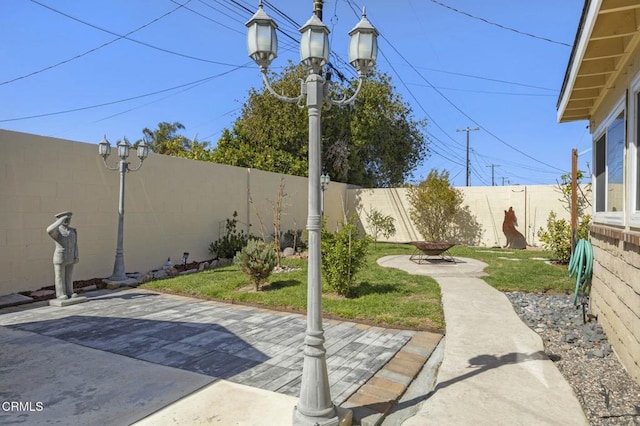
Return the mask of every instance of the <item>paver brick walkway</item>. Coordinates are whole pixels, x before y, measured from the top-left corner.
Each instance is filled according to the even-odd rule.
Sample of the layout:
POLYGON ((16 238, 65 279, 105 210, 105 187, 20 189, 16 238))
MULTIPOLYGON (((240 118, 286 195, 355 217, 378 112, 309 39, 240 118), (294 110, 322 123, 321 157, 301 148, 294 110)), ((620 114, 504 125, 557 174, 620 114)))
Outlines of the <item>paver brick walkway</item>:
MULTIPOLYGON (((303 315, 161 294, 139 289, 95 292, 89 302, 63 308, 44 306, 31 309, 17 307, 0 310, 0 326, 51 337, 75 344, 237 383, 294 396, 299 394, 303 355, 302 351, 306 320, 303 315)), ((439 338, 431 346, 418 344, 424 333, 369 326, 345 321, 325 320, 324 324, 331 395, 336 404, 340 405, 352 397, 346 406, 366 406, 363 416, 384 413, 388 408, 375 405, 381 400, 386 403, 398 398, 421 367, 439 338), (414 337, 416 342, 406 345, 414 337)))

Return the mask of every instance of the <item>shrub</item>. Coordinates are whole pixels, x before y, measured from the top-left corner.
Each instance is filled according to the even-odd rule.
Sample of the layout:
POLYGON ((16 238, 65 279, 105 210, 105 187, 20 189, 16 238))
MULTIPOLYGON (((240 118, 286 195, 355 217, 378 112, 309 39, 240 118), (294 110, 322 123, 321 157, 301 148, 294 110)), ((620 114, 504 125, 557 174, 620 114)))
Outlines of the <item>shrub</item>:
POLYGON ((326 283, 337 293, 342 296, 349 296, 355 284, 355 276, 358 271, 364 264, 370 240, 368 236, 362 236, 354 223, 355 219, 353 215, 347 223, 343 223, 341 229, 335 233, 330 233, 323 224, 321 240, 322 264, 322 273, 326 283))
POLYGON ((209 245, 209 253, 215 258, 234 258, 237 252, 241 250, 247 244, 248 236, 242 229, 239 233, 236 228, 237 226, 237 219, 238 213, 234 211, 232 219, 226 219, 225 234, 219 239, 209 245))
MULTIPOLYGON (((543 243, 544 247, 553 252, 554 260, 564 263, 569 262, 571 254, 571 227, 569 222, 564 219, 557 219, 556 212, 550 211, 547 221, 547 230, 541 228, 538 232, 538 236, 543 243)), ((591 215, 585 215, 579 223, 576 234, 576 239, 588 239, 588 227, 591 219, 591 215)))
POLYGON ((376 209, 372 208, 369 213, 365 212, 370 231, 374 241, 374 248, 377 247, 378 236, 381 235, 388 239, 388 238, 396 234, 396 229, 394 223, 394 219, 392 216, 384 215, 376 209))
POLYGON ((277 263, 276 254, 271 244, 266 243, 261 240, 250 240, 247 244, 234 258, 234 263, 240 266, 242 270, 250 279, 255 285, 256 292, 260 290, 260 285, 268 279, 277 263))

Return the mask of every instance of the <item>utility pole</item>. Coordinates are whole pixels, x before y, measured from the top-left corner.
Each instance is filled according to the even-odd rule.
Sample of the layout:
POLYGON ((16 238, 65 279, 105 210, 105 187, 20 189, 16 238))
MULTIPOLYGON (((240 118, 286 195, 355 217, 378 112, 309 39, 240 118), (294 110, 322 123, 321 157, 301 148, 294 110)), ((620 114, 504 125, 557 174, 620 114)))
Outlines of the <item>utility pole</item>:
MULTIPOLYGON (((496 186, 495 183, 495 175, 494 173, 495 167, 499 167, 499 165, 495 164, 490 164, 492 165, 487 165, 487 167, 491 167, 492 171, 491 173, 492 179, 492 186, 496 186)), ((504 185, 504 177, 503 179, 503 187, 504 185)))
POLYGON ((474 131, 481 130, 477 127, 475 128, 471 128, 467 127, 464 129, 458 129, 455 131, 460 132, 466 132, 466 184, 467 188, 469 186, 470 178, 470 169, 469 148, 469 132, 474 131))

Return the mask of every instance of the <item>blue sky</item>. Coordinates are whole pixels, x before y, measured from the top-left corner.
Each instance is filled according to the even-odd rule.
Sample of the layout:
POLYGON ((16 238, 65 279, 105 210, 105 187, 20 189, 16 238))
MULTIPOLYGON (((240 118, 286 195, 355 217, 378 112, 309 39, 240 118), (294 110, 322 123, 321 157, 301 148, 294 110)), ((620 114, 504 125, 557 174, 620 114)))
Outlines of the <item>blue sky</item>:
MULTIPOLYGON (((250 88, 262 86, 259 70, 247 56, 245 23, 257 8, 257 1, 238 0, 117 0, 95 1, 53 0, 7 0, 0 2, 0 100, 0 128, 97 144, 105 134, 112 143, 124 136, 131 140, 140 139, 143 127, 155 128, 160 121, 181 122, 185 127, 184 135, 216 143, 223 129, 232 127, 250 88)), ((323 20, 330 30, 333 61, 345 75, 354 76, 347 64, 348 31, 359 21, 357 10, 366 5, 368 18, 380 31, 378 68, 387 73, 418 119, 428 119, 427 136, 432 142, 432 153, 413 174, 416 180, 426 176, 431 168, 448 169, 454 185, 465 185, 465 133, 457 129, 481 127, 470 133, 471 185, 491 185, 493 167, 496 184, 553 184, 570 166, 572 148, 579 148, 581 169, 587 170, 591 143, 586 121, 561 124, 556 123, 556 105, 584 0, 486 1, 452 0, 325 0, 323 20)), ((281 68, 290 60, 298 62, 298 28, 311 16, 313 0, 265 1, 265 10, 288 36, 279 33, 280 51, 272 66, 281 68)))

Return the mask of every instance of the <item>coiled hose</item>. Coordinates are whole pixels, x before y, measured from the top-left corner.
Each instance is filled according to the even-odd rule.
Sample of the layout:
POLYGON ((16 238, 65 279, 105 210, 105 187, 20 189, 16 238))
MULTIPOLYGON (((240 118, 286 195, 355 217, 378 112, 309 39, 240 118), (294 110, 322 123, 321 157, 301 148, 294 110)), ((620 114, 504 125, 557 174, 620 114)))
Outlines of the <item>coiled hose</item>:
POLYGON ((570 277, 576 276, 576 281, 573 304, 578 307, 578 295, 586 295, 590 289, 593 269, 593 249, 591 244, 588 240, 580 239, 577 243, 573 253, 571 256, 568 269, 570 277))

